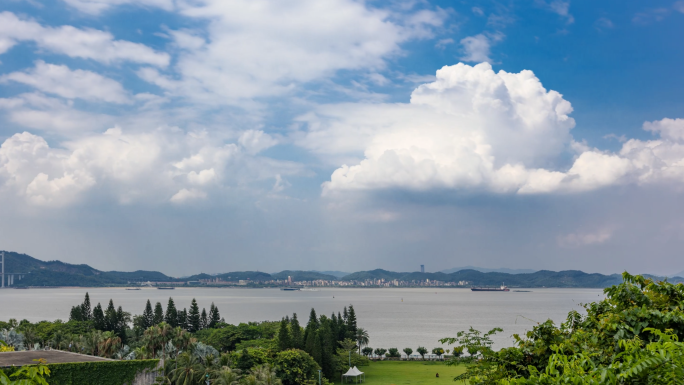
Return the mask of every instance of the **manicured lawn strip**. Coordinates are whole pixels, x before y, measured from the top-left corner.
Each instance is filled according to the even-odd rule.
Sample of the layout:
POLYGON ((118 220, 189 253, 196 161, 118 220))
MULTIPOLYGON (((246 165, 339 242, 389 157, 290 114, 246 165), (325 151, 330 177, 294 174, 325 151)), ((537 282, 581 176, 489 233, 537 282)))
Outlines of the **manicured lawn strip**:
POLYGON ((368 366, 359 367, 359 370, 366 373, 366 379, 365 384, 370 385, 435 385, 437 384, 444 385, 458 384, 453 381, 454 376, 465 372, 465 366, 448 366, 441 362, 405 361, 381 361, 377 362, 373 362, 368 366), (439 373, 439 378, 436 377, 436 373, 439 373))

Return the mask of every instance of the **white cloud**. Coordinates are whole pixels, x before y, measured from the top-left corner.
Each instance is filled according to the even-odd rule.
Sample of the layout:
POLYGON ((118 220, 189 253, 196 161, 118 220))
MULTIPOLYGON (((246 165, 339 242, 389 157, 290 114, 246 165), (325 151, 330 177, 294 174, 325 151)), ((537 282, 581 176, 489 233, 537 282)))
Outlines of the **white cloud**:
POLYGON ((678 11, 682 13, 684 13, 684 0, 678 0, 680 1, 676 1, 673 5, 673 8, 678 11))
POLYGON ((451 38, 445 38, 447 39, 442 39, 438 41, 435 45, 435 47, 440 49, 444 49, 447 45, 453 44, 456 42, 451 38))
POLYGON ((170 78, 153 69, 145 69, 139 73, 142 78, 167 90, 174 95, 190 98, 208 103, 229 103, 264 96, 278 95, 292 91, 300 84, 329 77, 339 70, 354 70, 375 71, 385 68, 386 59, 401 54, 400 44, 411 39, 430 37, 434 27, 442 24, 446 16, 443 11, 431 11, 423 10, 407 14, 396 14, 386 10, 370 8, 362 2, 347 0, 328 1, 302 0, 287 2, 272 0, 246 1, 203 0, 205 1, 183 3, 180 12, 185 16, 208 22, 207 31, 177 31, 169 33, 181 51, 175 69, 180 76, 170 78))
POLYGON ((80 98, 86 100, 97 100, 115 103, 127 103, 129 99, 121 84, 111 79, 89 71, 79 70, 70 70, 67 66, 48 64, 42 61, 38 61, 33 69, 22 72, 14 72, 0 77, 0 82, 13 81, 26 84, 47 93, 52 93, 70 99, 80 98))
POLYGON ((471 36, 461 39, 460 43, 463 47, 465 55, 460 58, 462 60, 468 62, 492 62, 490 55, 490 51, 491 45, 503 39, 504 35, 499 33, 488 36, 481 34, 471 36))
POLYGON ((114 119, 112 116, 81 111, 74 109, 71 101, 66 101, 46 96, 40 93, 25 93, 12 98, 0 99, 0 109, 6 110, 9 121, 16 123, 25 127, 43 131, 53 131, 65 134, 72 134, 85 131, 91 131, 113 123, 114 119))
POLYGON ((684 141, 684 119, 670 119, 666 118, 659 121, 647 122, 643 125, 644 130, 656 133, 665 139, 678 142, 684 141))
POLYGON ((203 185, 207 184, 216 179, 216 174, 213 168, 205 169, 198 172, 192 171, 188 174, 188 178, 189 182, 194 184, 203 185))
POLYGON ((605 17, 601 17, 595 21, 594 26, 597 30, 601 31, 614 28, 614 23, 609 19, 605 17))
POLYGON ((184 188, 180 190, 170 198, 170 201, 174 203, 185 203, 185 202, 199 199, 203 199, 207 196, 205 192, 199 190, 193 189, 186 189, 184 188))
POLYGON ((477 7, 472 7, 471 10, 473 13, 479 16, 483 16, 484 14, 484 12, 481 8, 477 7))
POLYGON ((124 61, 128 61, 162 67, 169 65, 170 58, 168 54, 157 52, 142 44, 119 40, 115 40, 111 33, 93 29, 81 29, 67 25, 59 27, 45 27, 34 21, 21 19, 12 12, 0 12, 0 54, 4 53, 16 43, 22 41, 33 41, 40 48, 56 53, 79 58, 95 60, 107 64, 124 61))
POLYGON ((238 138, 238 143, 250 153, 255 154, 273 146, 279 143, 272 136, 260 130, 247 130, 238 138))
POLYGON ((569 115, 573 108, 558 92, 546 90, 530 70, 515 74, 502 71, 495 73, 486 62, 473 67, 462 64, 445 67, 438 71, 436 81, 419 87, 413 92, 410 103, 365 105, 347 104, 325 106, 299 119, 307 125, 307 130, 297 142, 315 152, 339 159, 346 157, 352 165, 344 165, 334 171, 329 182, 324 183, 324 193, 349 190, 368 190, 396 188, 423 191, 434 189, 479 190, 520 194, 587 191, 617 184, 633 183, 684 182, 684 120, 667 119, 645 124, 644 128, 662 135, 659 140, 648 141, 628 140, 619 153, 603 152, 574 141, 569 133, 575 122, 569 115), (562 166, 561 155, 569 151, 577 153, 574 162, 567 168, 562 166), (362 160, 352 160, 363 152, 362 160))
POLYGON ((584 246, 601 244, 606 242, 612 238, 613 234, 613 228, 607 227, 591 232, 582 232, 572 233, 558 237, 557 241, 560 247, 569 247, 571 248, 584 246))
POLYGON ((537 0, 538 4, 551 11, 566 19, 567 23, 571 25, 574 21, 574 17, 569 13, 570 4, 570 0, 552 0, 549 4, 544 0, 537 0))
POLYGON ((168 11, 174 10, 173 0, 63 0, 69 5, 85 13, 92 14, 98 14, 112 7, 129 4, 140 6, 158 7, 168 11))
MULTIPOLYGON (((103 133, 91 134, 59 143, 59 147, 50 147, 44 138, 27 132, 15 134, 6 140, 0 148, 0 192, 21 198, 28 204, 52 206, 64 206, 89 199, 110 200, 123 204, 135 202, 157 203, 170 201, 175 203, 207 197, 212 190, 220 191, 225 186, 246 186, 255 181, 267 180, 285 175, 304 174, 303 166, 290 162, 278 161, 251 155, 235 144, 225 144, 221 138, 198 132, 185 133, 177 128, 161 128, 139 132, 124 132, 120 127, 113 127, 103 133)), ((281 180, 281 185, 286 186, 287 182, 281 180)))

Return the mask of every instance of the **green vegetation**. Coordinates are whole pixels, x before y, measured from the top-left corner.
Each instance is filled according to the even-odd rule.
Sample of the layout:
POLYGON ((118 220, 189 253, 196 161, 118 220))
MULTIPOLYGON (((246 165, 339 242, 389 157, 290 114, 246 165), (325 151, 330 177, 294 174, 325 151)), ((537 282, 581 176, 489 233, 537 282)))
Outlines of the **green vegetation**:
POLYGON ((455 365, 470 363, 465 373, 454 378, 474 384, 526 385, 535 384, 680 384, 684 375, 684 343, 679 342, 684 336, 684 284, 672 284, 668 282, 655 282, 642 276, 634 276, 623 273, 623 283, 603 290, 607 296, 605 300, 584 305, 587 314, 583 316, 575 311, 570 312, 566 321, 557 327, 549 320, 536 326, 523 337, 515 335, 517 346, 496 351, 491 350, 492 342, 490 336, 502 330, 497 328, 485 333, 472 329, 466 332, 459 332, 456 338, 445 338, 439 342, 451 344, 456 343, 470 355, 463 358, 454 358, 448 363, 455 365))
POLYGON ((448 366, 441 362, 427 361, 377 361, 366 367, 360 368, 366 375, 364 384, 371 385, 430 385, 435 384, 449 385, 453 384, 453 378, 465 372, 465 366, 448 366), (439 377, 435 376, 439 373, 439 377))
POLYGON ((108 363, 60 364, 50 365, 53 375, 50 384, 82 384, 85 378, 90 378, 101 384, 128 382, 128 378, 143 370, 150 370, 156 363, 148 359, 163 359, 165 363, 159 374, 159 380, 163 383, 203 384, 208 380, 218 384, 226 381, 232 385, 237 381, 244 385, 269 384, 308 384, 318 379, 320 369, 326 382, 347 371, 349 362, 353 366, 369 365, 368 358, 359 354, 357 343, 368 343, 368 333, 357 325, 357 320, 353 306, 344 307, 341 313, 318 316, 312 308, 306 327, 301 327, 296 313, 277 322, 253 322, 236 325, 227 324, 220 317, 219 309, 212 303, 209 312, 200 308, 194 298, 188 309, 178 310, 174 301, 170 297, 165 313, 160 302, 153 307, 149 299, 141 314, 133 316, 110 301, 105 311, 99 302, 94 308, 87 293, 82 304, 71 307, 71 320, 33 323, 26 320, 0 323, 0 332, 10 348, 20 350, 47 347, 120 360, 120 369, 109 369, 108 363), (121 376, 113 376, 109 370, 120 370, 121 376), (99 380, 100 376, 111 378, 113 382, 99 380))
MULTIPOLYGON (((44 360, 36 360, 38 361, 36 365, 30 365, 18 368, 8 368, 6 372, 0 369, 0 384, 5 385, 48 385, 46 378, 51 375, 51 371, 45 364, 44 360)), ((0 341, 0 345, 5 343, 4 341, 0 341)))
POLYGON ((130 384, 138 373, 154 370, 160 361, 156 360, 138 360, 70 363, 50 364, 35 366, 27 366, 19 368, 4 368, 5 371, 11 378, 14 373, 18 373, 23 371, 38 370, 47 368, 46 383, 36 382, 36 384, 63 385, 88 385, 92 384, 105 385, 113 385, 130 384))

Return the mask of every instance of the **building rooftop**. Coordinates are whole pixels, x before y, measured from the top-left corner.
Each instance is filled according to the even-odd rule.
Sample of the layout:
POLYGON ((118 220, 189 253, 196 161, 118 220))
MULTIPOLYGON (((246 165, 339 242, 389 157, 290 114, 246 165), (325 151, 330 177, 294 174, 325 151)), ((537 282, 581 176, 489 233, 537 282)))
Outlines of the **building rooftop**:
POLYGON ((4 352, 0 353, 0 367, 22 366, 24 365, 37 364, 32 360, 42 358, 46 360, 48 364, 59 363, 91 362, 98 361, 112 361, 109 359, 58 350, 41 350, 37 351, 4 352))

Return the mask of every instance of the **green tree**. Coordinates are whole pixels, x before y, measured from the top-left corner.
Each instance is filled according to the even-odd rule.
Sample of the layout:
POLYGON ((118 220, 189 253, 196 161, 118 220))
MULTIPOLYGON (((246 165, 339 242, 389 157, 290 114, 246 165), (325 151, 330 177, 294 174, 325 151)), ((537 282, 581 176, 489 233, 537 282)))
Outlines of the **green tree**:
POLYGON ((178 313, 173 300, 170 296, 167 306, 165 316, 165 322, 171 326, 175 328, 177 326, 179 326, 178 321, 178 313))
POLYGON ((399 358, 401 357, 401 353, 400 355, 398 348, 389 348, 388 352, 387 353, 387 357, 394 358, 399 358))
POLYGON ((325 378, 334 379, 335 375, 335 368, 334 355, 337 342, 336 337, 331 328, 332 320, 324 316, 320 316, 320 326, 318 332, 318 337, 320 341, 320 361, 317 361, 321 367, 325 378))
POLYGON ((492 344, 491 336, 502 329, 494 329, 486 334, 473 329, 459 332, 456 338, 447 338, 439 341, 448 344, 457 343, 456 351, 467 350, 470 356, 458 359, 454 357, 448 364, 467 364, 465 373, 455 378, 474 384, 526 385, 531 384, 668 384, 680 383, 684 375, 684 344, 678 341, 684 336, 684 285, 658 282, 639 276, 633 276, 625 272, 621 284, 604 289, 606 296, 604 300, 584 305, 586 316, 572 310, 568 315, 567 320, 557 328, 551 320, 536 325, 526 334, 526 338, 514 335, 516 346, 495 351, 491 348, 492 344))
POLYGON ((249 370, 250 369, 255 366, 254 358, 253 358, 248 349, 243 349, 237 361, 237 366, 240 370, 245 371, 249 370))
POLYGON ((206 308, 203 308, 200 317, 200 329, 206 329, 209 325, 209 321, 207 313, 205 309, 206 308))
POLYGON ((154 309, 153 321, 153 325, 157 325, 164 321, 164 317, 163 310, 162 306, 160 302, 157 302, 154 309))
POLYGON ((78 322, 83 321, 82 306, 78 305, 80 306, 74 306, 71 308, 70 315, 70 321, 76 321, 78 322))
POLYGON ((362 346, 364 346, 368 345, 369 341, 369 335, 367 331, 365 329, 361 328, 357 328, 357 329, 355 338, 360 354, 362 346))
POLYGON ((189 330, 188 317, 187 311, 185 308, 181 311, 178 311, 178 326, 185 330, 189 330))
POLYGON ((337 340, 339 341, 343 341, 346 337, 347 330, 345 321, 347 312, 346 311, 346 306, 344 310, 345 316, 343 317, 338 311, 337 320, 337 331, 338 335, 337 340))
POLYGON ((106 324, 105 320, 105 316, 100 303, 98 303, 93 310, 93 327, 98 330, 105 330, 106 324))
POLYGON ((408 360, 410 357, 410 356, 413 352, 412 348, 407 348, 409 347, 405 348, 404 347, 403 351, 406 355, 408 360))
POLYGON ((312 307, 310 314, 309 320, 306 327, 304 334, 304 350, 309 354, 313 355, 314 346, 316 342, 316 333, 319 326, 319 322, 315 311, 312 307))
POLYGON ((210 307, 209 320, 209 328, 213 328, 217 326, 219 323, 221 319, 218 308, 215 306, 213 302, 212 302, 210 307))
POLYGON ((381 358, 384 357, 387 350, 383 348, 377 348, 374 350, 374 354, 379 357, 381 358))
POLYGON ((290 323, 291 339, 292 347, 296 349, 303 349, 303 340, 302 329, 297 318, 297 314, 295 312, 291 318, 290 323))
POLYGON ((442 358, 441 357, 444 353, 444 349, 440 347, 435 347, 437 348, 433 348, 432 353, 433 354, 438 356, 438 358, 442 358))
POLYGON ((251 376, 252 374, 260 385, 282 385, 282 380, 277 377, 277 373, 275 368, 271 365, 267 363, 254 367, 251 372, 251 376))
POLYGON ((318 371, 320 367, 309 354, 301 350, 291 349, 276 354, 274 361, 278 377, 282 380, 283 385, 295 385, 304 384, 318 379, 318 371))
POLYGON ((116 309, 112 299, 110 299, 107 309, 105 311, 105 326, 104 331, 113 331, 117 329, 118 325, 118 319, 116 309))
POLYGON ((346 322, 346 326, 347 338, 356 339, 357 335, 357 321, 354 309, 350 303, 347 313, 346 322))
POLYGON ((420 354, 422 359, 424 360, 424 355, 428 353, 428 350, 424 347, 419 346, 416 350, 417 353, 420 354))
POLYGON ((204 375, 204 368, 197 357, 186 352, 179 355, 177 362, 177 368, 171 372, 171 380, 173 384, 184 385, 190 385, 199 384, 204 375))
POLYGON ((373 348, 369 347, 364 347, 362 350, 362 355, 363 353, 366 357, 370 357, 370 356, 373 352, 373 348))
POLYGON ((240 384, 241 377, 241 370, 237 369, 233 369, 227 366, 223 366, 216 374, 213 384, 218 385, 236 385, 240 384))
POLYGON ((144 310, 142 314, 142 326, 145 330, 154 325, 154 313, 151 304, 150 300, 148 299, 144 310))
POLYGON ((81 306, 82 321, 86 321, 91 320, 92 318, 91 304, 88 292, 86 292, 85 296, 84 301, 81 306))
POLYGON ((281 351, 293 348, 288 325, 288 322, 283 318, 280 323, 278 334, 278 349, 281 351))
POLYGON ((187 318, 188 328, 189 332, 196 332, 201 330, 200 319, 200 314, 198 305, 195 299, 193 298, 187 318))

